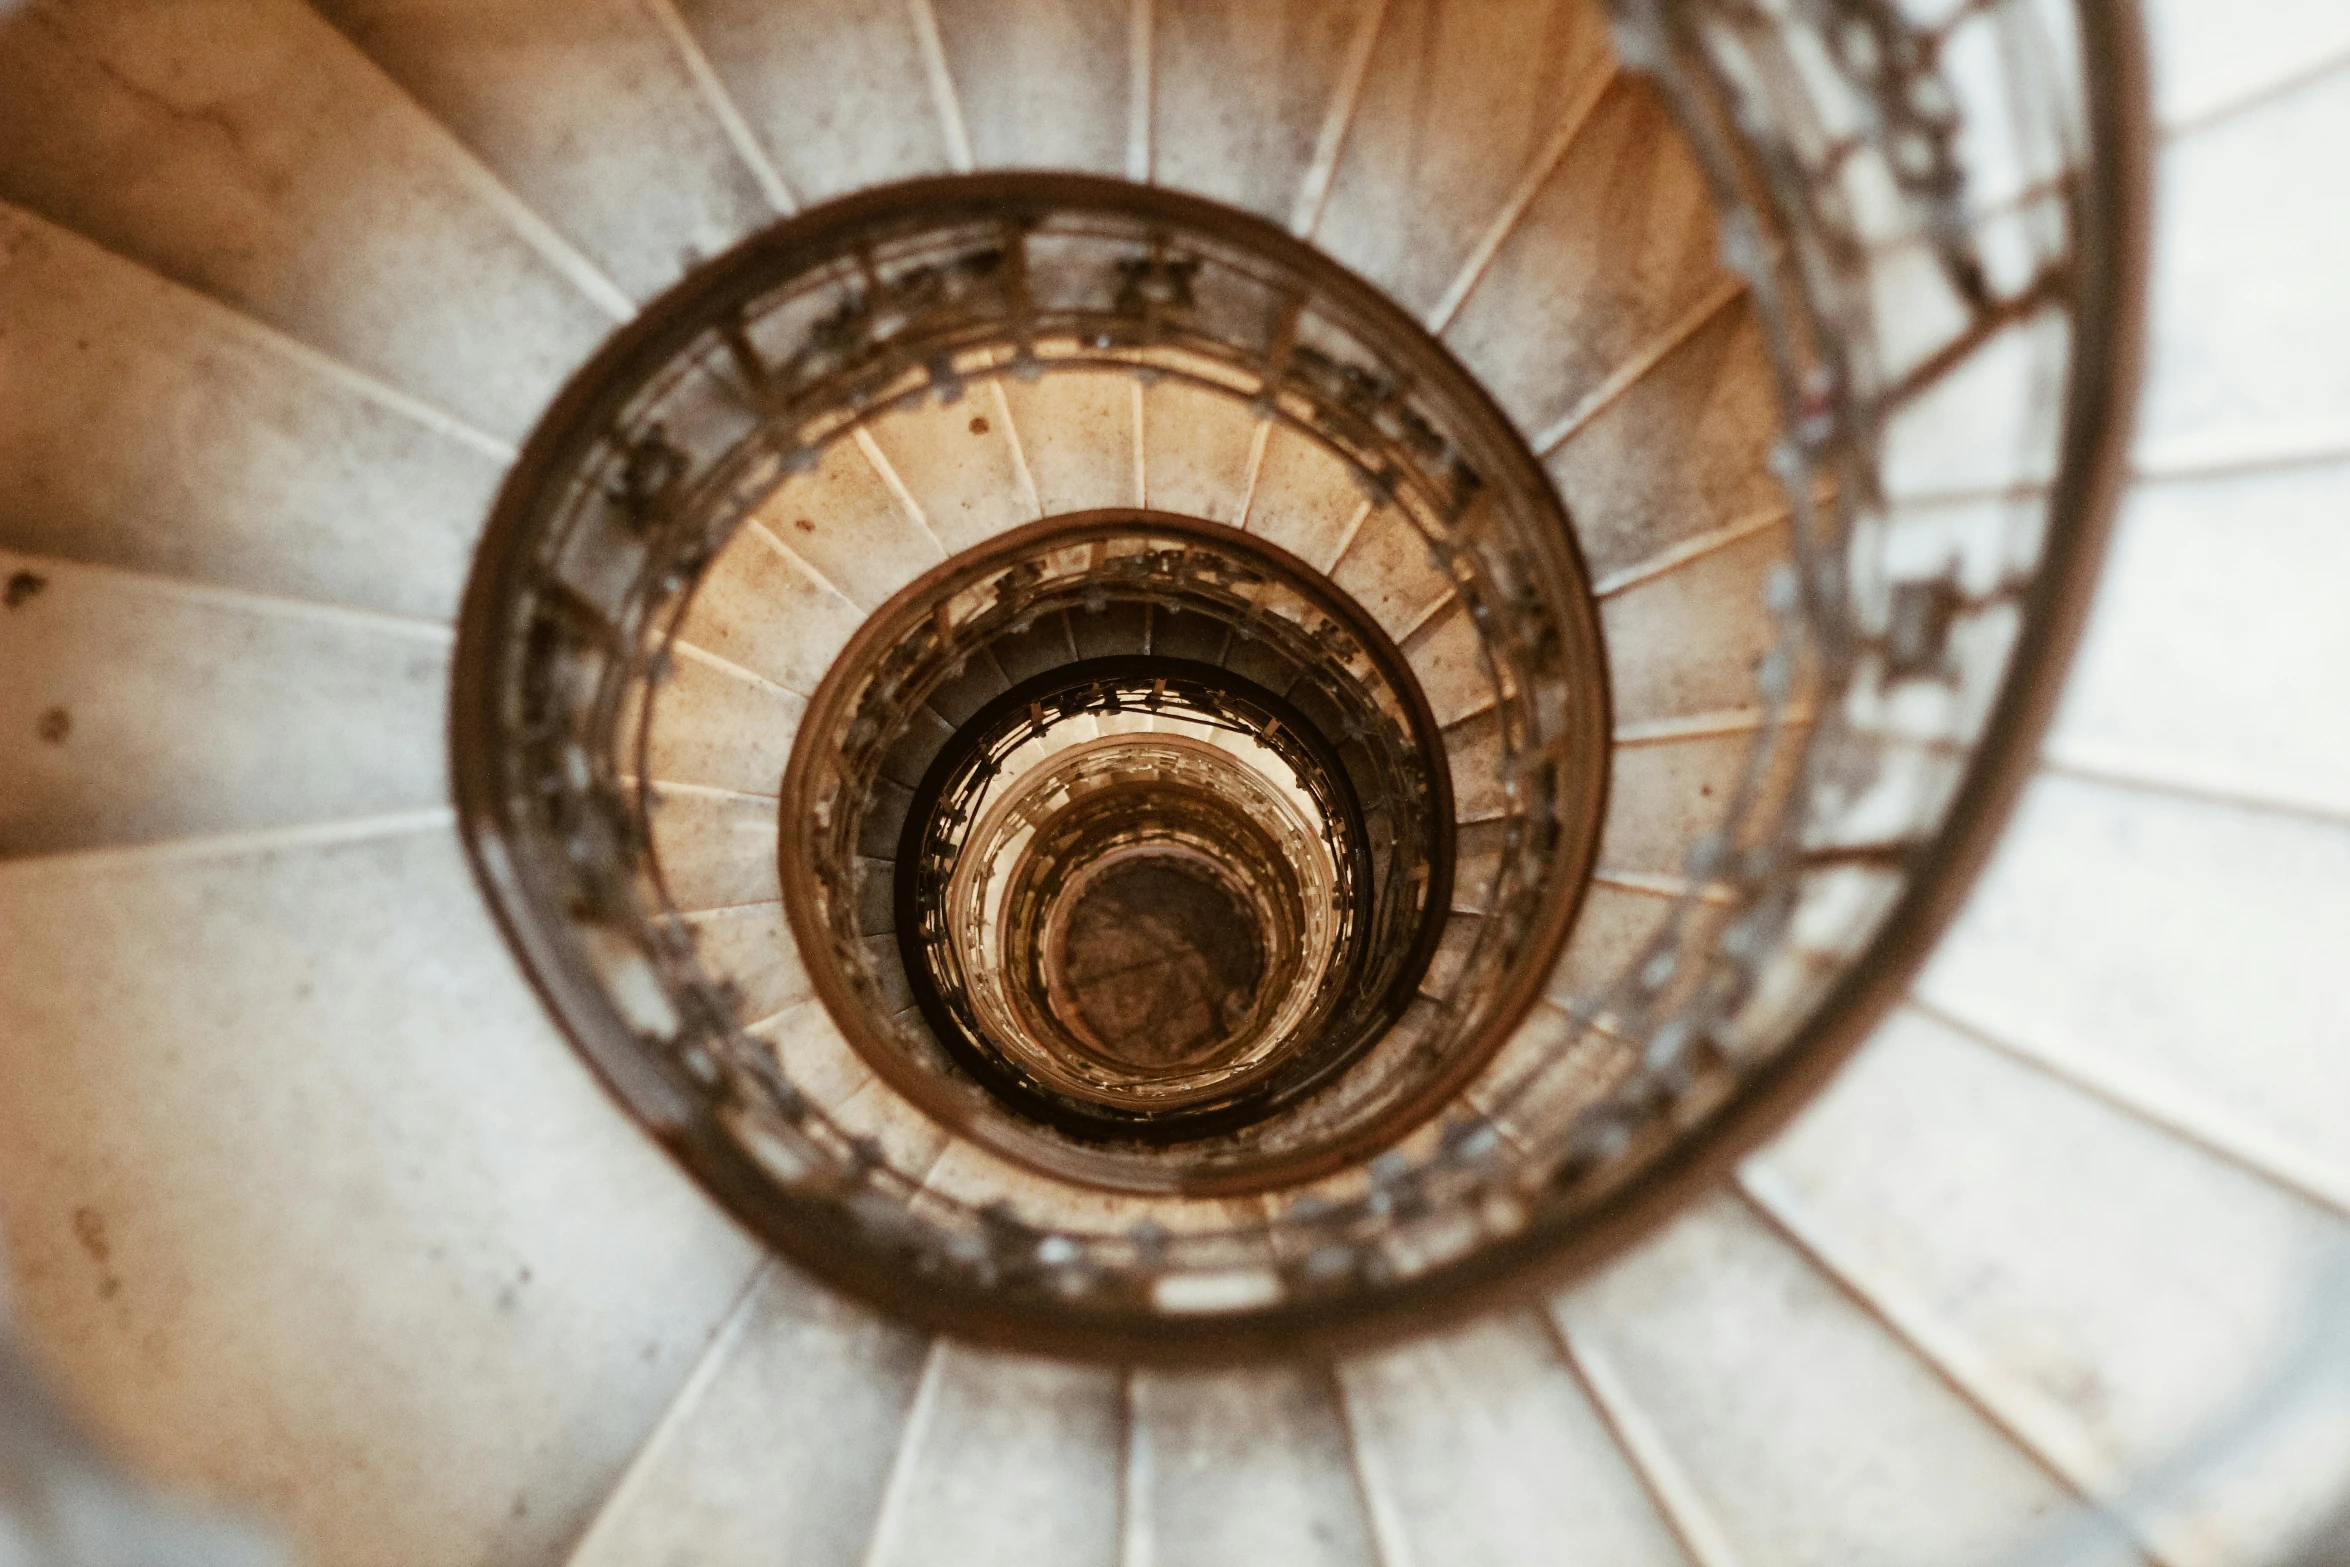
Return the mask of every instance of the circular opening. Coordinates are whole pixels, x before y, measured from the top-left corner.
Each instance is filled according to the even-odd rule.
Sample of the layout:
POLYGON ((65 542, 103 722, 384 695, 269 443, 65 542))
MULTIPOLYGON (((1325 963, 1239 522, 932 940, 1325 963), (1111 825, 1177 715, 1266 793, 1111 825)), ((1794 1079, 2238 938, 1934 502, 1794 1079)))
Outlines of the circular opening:
MULTIPOLYGON (((782 808, 785 898, 810 969, 846 1037, 897 1091, 1003 1155, 1108 1185, 1161 1189, 1211 1141, 1228 1170, 1268 1170, 1370 1124, 1360 1103, 1317 1122, 1306 1110, 1424 1002, 1426 970, 1453 916, 1454 782, 1443 735, 1403 653, 1319 572, 1238 530, 1159 514, 1110 512, 1047 520, 944 563, 874 613, 816 695, 796 743, 782 808), (1021 665, 1039 642, 1068 651, 1124 634, 1147 649, 1061 663, 998 693, 941 737, 933 716, 980 666, 1021 665), (1159 936, 1112 918, 1155 885, 1168 926, 1167 992, 1151 992, 1139 965, 1159 936), (912 1007, 874 1007, 850 953, 882 997, 902 992, 912 1007), (865 846, 831 865, 809 843, 865 846), (887 922, 872 916, 882 874, 890 884, 887 922), (877 826, 895 836, 886 865, 875 857, 877 826), (1200 659, 1158 653, 1180 635, 1200 659)), ((1389 1117, 1430 1064, 1477 1046, 1461 1040, 1378 1067, 1389 1117)))
POLYGON ((1179 843, 1150 841, 1112 854, 1067 881, 1049 913, 1045 984, 1055 1018, 1100 1059, 1129 1071, 1155 1075, 1211 1064, 1244 1034, 1263 1006, 1268 939, 1254 900, 1240 892, 1219 861, 1179 843))

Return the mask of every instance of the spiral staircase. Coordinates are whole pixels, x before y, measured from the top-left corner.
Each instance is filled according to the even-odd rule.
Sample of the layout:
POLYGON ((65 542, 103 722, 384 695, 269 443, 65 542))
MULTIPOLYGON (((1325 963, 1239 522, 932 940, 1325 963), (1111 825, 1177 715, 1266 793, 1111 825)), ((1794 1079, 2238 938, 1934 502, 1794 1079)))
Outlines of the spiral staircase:
POLYGON ((2350 24, 2325 4, 1623 0, 59 0, 0 8, 0 1200, 15 1333, 60 1410, 1 1358, 0 1564, 293 1559, 330 1563, 1913 1564, 2317 1562, 2349 1477, 2350 649, 2337 603, 2350 422, 2332 151, 2350 131, 2350 24))

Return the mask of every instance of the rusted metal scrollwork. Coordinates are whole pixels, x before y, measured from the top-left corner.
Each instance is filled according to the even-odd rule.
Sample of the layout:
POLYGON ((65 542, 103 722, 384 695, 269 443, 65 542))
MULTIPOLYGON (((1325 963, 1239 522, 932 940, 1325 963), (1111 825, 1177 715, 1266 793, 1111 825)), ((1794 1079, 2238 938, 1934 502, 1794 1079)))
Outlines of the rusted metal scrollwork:
MULTIPOLYGON (((1207 1353, 1396 1318, 1542 1267, 1586 1263, 1639 1230, 1785 1115, 1856 1040, 1952 905, 2026 763, 2093 567, 2125 420, 2144 185, 2135 39, 2120 6, 1968 0, 1928 26, 1886 0, 1617 0, 1617 52, 1667 94, 1713 188, 1726 261, 1745 278, 1775 375, 1790 549, 1769 590, 1779 639, 1754 673, 1759 740, 1717 828, 1690 848, 1683 892, 1657 934, 1545 1049, 1513 1049, 1580 897, 1604 791, 1605 687, 1594 612, 1556 496, 1499 414, 1451 359, 1369 290, 1258 221, 1167 193, 1057 175, 938 180, 866 195, 791 222, 704 269, 622 335, 565 393, 511 477, 471 584, 459 648, 452 735, 461 815, 484 887, 542 993, 621 1096, 764 1238, 850 1288, 937 1325, 1075 1352, 1207 1353), (1344 1144, 1362 1179, 1225 1227, 1048 1227, 946 1200, 831 1120, 743 1025, 738 997, 703 967, 650 851, 643 746, 677 628, 704 571, 762 497, 871 420, 990 378, 1077 370, 1183 381, 1301 431, 1414 521, 1473 617, 1494 696, 1506 835, 1483 932, 1441 991, 1382 1019, 1390 1035, 1471 1042, 1432 1135, 1344 1144)), ((855 874, 823 835, 870 783, 879 712, 848 698, 813 711, 785 793, 812 833, 785 886, 835 1014, 870 1013, 879 990, 822 911, 855 874)), ((976 572, 941 635, 1049 578, 976 572)), ((906 678, 931 651, 905 640, 844 653, 856 681, 906 678)), ((1199 691, 1194 702, 1264 737, 1266 719, 1199 691)))

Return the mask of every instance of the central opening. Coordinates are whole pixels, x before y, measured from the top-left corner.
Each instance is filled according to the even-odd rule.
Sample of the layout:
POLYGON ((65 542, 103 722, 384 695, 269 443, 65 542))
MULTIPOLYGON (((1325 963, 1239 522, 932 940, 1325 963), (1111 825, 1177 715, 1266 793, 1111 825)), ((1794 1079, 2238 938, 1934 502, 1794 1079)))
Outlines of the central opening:
POLYGON ((1067 912, 1056 916, 1057 938, 1048 950, 1048 990, 1062 1023, 1110 1062, 1138 1071, 1161 1072, 1204 1064, 1240 1035, 1259 1008, 1266 966, 1265 931, 1250 900, 1238 895, 1214 860, 1179 845, 1151 844, 1112 856, 1062 896, 1067 912))

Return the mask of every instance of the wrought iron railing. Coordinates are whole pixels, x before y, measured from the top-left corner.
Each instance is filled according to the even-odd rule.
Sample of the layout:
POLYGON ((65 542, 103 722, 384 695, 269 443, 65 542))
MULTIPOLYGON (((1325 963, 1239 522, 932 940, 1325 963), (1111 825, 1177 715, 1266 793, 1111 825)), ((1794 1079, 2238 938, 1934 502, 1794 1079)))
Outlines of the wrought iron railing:
MULTIPOLYGON (((1527 452, 1464 372, 1369 290, 1255 221, 1183 198, 1076 178, 990 176, 868 194, 788 225, 701 272, 601 355, 558 404, 511 479, 476 573, 460 648, 454 733, 461 807, 485 886, 542 991, 624 1097, 764 1236, 838 1280, 930 1321, 1069 1347, 1158 1354, 1364 1322, 1538 1266, 1585 1262, 1642 1227, 1783 1117, 1856 1041, 1950 908, 2022 772, 2080 609, 2110 496, 2127 402, 2143 193, 2133 41, 2117 8, 1970 2, 1929 28, 1885 1, 1621 0, 1617 51, 1670 99, 1713 189, 1723 248, 1761 323, 1782 427, 1770 461, 1786 496, 1788 554, 1768 589, 1779 640, 1756 667, 1757 740, 1717 827, 1689 847, 1685 890, 1654 940, 1599 994, 1577 998, 1571 1039, 1516 1027, 1544 985, 1581 891, 1603 791, 1606 701, 1594 616, 1563 516, 1527 452), (1182 380, 1307 434, 1416 524, 1477 626, 1494 692, 1509 844, 1464 981, 1390 1032, 1449 1031, 1500 1051, 1425 1135, 1351 1146, 1356 1173, 1237 1228, 1091 1230, 943 1200, 826 1118, 752 1035, 664 895, 624 737, 639 735, 695 584, 758 500, 864 424, 987 378, 1072 371, 1182 380)), ((837 1014, 860 1015, 854 988, 827 996, 837 1014)))

